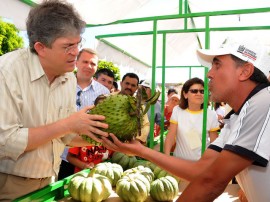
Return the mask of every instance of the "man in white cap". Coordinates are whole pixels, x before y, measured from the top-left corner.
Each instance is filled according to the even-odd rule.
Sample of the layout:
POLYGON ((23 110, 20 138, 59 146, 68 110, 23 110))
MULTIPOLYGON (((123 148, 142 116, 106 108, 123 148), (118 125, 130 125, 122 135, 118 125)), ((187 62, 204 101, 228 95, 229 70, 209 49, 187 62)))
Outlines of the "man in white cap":
POLYGON ((270 182, 270 167, 269 163, 270 153, 270 91, 269 82, 267 78, 269 72, 270 58, 269 52, 264 48, 257 44, 243 43, 225 43, 221 48, 215 50, 197 50, 198 58, 202 65, 212 68, 208 71, 209 85, 209 89, 215 102, 226 102, 232 107, 232 111, 225 117, 225 125, 219 136, 208 148, 199 160, 194 162, 166 155, 143 146, 136 141, 129 143, 122 143, 112 134, 113 142, 109 141, 107 138, 103 138, 103 142, 112 149, 123 152, 136 155, 149 160, 173 174, 174 174, 191 182, 181 195, 177 201, 185 201, 191 202, 196 201, 214 201, 224 190, 231 179, 235 176, 239 184, 243 190, 249 202, 263 202, 270 201, 270 194, 269 190, 270 182))

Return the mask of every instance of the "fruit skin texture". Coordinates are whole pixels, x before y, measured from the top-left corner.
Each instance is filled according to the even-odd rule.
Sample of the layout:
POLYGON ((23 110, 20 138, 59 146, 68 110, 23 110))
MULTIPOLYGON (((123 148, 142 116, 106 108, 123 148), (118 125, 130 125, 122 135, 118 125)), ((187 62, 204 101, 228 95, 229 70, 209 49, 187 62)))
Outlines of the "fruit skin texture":
POLYGON ((121 165, 115 163, 107 162, 103 162, 96 165, 95 166, 90 172, 90 173, 93 172, 96 174, 99 174, 107 177, 110 181, 112 185, 112 186, 116 186, 117 181, 120 179, 123 173, 123 169, 121 165))
MULTIPOLYGON (((129 141, 136 137, 140 139, 142 133, 144 134, 148 133, 149 128, 146 123, 148 119, 144 119, 144 116, 147 112, 150 106, 156 103, 160 95, 160 91, 156 91, 147 101, 143 101, 141 96, 144 89, 139 85, 136 98, 132 96, 119 94, 105 96, 97 103, 95 108, 92 109, 87 113, 92 114, 96 114, 105 116, 106 118, 103 122, 107 123, 110 127, 106 129, 101 128, 104 132, 112 133, 117 136, 120 141, 124 142, 129 141)), ((99 145, 101 144, 93 140, 86 135, 82 134, 81 137, 85 140, 94 145, 99 145)), ((100 136, 96 134, 97 138, 100 136)))
POLYGON ((68 190, 73 199, 84 202, 100 202, 106 199, 111 195, 112 189, 111 183, 107 177, 97 174, 88 174, 90 175, 86 177, 81 175, 77 175, 72 178, 68 186, 68 190))
POLYGON ((116 192, 121 199, 126 202, 144 202, 147 198, 149 194, 150 190, 150 184, 147 178, 141 174, 135 173, 131 173, 131 174, 124 176, 117 182, 116 187, 116 192))
MULTIPOLYGON (((109 125, 109 129, 102 129, 103 131, 115 134, 119 140, 124 141, 128 141, 132 139, 137 136, 138 130, 138 121, 137 116, 139 117, 142 124, 143 119, 142 115, 137 115, 136 111, 137 106, 136 105, 136 98, 128 95, 115 94, 117 95, 111 95, 98 104, 88 113, 93 114, 103 115, 107 118, 103 121, 109 125)), ((142 110, 140 108, 141 112, 142 114, 142 110)))
POLYGON ((151 197, 156 201, 170 201, 174 199, 177 195, 179 190, 177 180, 174 178, 170 176, 165 176, 167 177, 162 177, 158 179, 157 179, 151 183, 150 194, 151 197))

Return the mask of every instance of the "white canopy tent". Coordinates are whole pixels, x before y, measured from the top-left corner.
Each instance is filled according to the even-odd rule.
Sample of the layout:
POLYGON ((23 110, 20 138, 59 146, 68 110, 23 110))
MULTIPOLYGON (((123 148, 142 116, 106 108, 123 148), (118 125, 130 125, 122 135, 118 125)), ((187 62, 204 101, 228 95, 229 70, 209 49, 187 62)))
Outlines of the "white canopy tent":
MULTIPOLYGON (((201 78, 205 77, 206 70, 197 63, 196 52, 196 48, 211 48, 219 46, 227 37, 232 37, 239 40, 246 38, 250 40, 258 39, 266 45, 270 45, 269 37, 270 27, 270 0, 208 0, 66 0, 74 5, 88 25, 88 27, 83 37, 87 39, 86 47, 96 48, 101 57, 125 67, 121 71, 122 76, 127 71, 132 71, 138 74, 141 79, 152 78, 152 86, 155 82, 170 83, 177 83, 184 82, 190 77, 197 76, 201 78)), ((43 0, 0 0, 0 16, 11 21, 21 30, 25 30, 25 20, 30 9, 33 4, 39 3, 43 0)), ((206 134, 206 119, 203 119, 203 139, 205 140, 206 134)), ((151 117, 151 135, 153 133, 154 119, 151 117)), ((153 135, 150 138, 150 147, 153 148, 153 135)), ((162 98, 164 98, 165 89, 163 84, 162 89, 162 98)), ((163 140, 161 134, 161 152, 163 147, 163 140)), ((208 93, 204 94, 206 101, 208 98, 208 93)), ((201 148, 205 148, 205 141, 204 140, 201 148)), ((162 99, 162 106, 164 106, 164 99, 162 99)), ((205 103, 204 110, 208 109, 205 103)), ((155 111, 151 110, 152 115, 155 111)))
MULTIPOLYGON (((193 68, 191 74, 188 68, 177 68, 182 67, 199 66, 195 52, 197 48, 203 47, 207 44, 205 32, 206 21, 204 17, 182 18, 190 13, 188 12, 209 15, 209 12, 226 11, 231 11, 240 9, 244 12, 236 12, 237 14, 226 15, 222 14, 213 16, 209 19, 209 27, 212 28, 209 47, 219 46, 224 39, 229 36, 240 39, 254 37, 259 38, 265 45, 270 45, 269 37, 270 1, 266 0, 229 0, 225 1, 219 0, 190 0, 186 1, 172 0, 66 0, 74 5, 85 21, 89 25, 84 35, 87 40, 85 46, 94 48, 98 50, 100 57, 124 67, 126 71, 135 71, 143 78, 153 76, 150 66, 161 67, 165 60, 166 71, 165 82, 171 83, 184 82, 190 75, 195 76, 203 77, 204 72, 204 68, 193 68), (154 21, 150 19, 157 19, 156 29, 157 31, 155 61, 153 59, 153 31, 155 27, 154 21), (221 27, 248 27, 251 26, 256 26, 259 28, 233 31, 218 29, 221 27), (166 34, 166 56, 163 58, 164 43, 162 43, 166 34), (254 12, 255 7, 261 9, 259 13, 254 12), (192 32, 193 28, 201 31, 192 32), (190 10, 186 8, 187 2, 190 10)), ((11 21, 21 30, 25 30, 25 21, 32 4, 39 3, 43 0, 0 0, 0 16, 11 21)), ((161 82, 162 77, 161 68, 156 68, 156 81, 161 82)))

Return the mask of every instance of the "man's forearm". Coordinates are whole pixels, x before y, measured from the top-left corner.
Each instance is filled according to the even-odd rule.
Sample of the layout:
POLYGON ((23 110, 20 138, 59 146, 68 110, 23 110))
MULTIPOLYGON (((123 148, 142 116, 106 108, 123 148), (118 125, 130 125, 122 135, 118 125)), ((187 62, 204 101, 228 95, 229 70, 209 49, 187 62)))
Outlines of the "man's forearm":
POLYGON ((63 119, 51 124, 34 128, 29 128, 28 139, 28 143, 26 149, 26 151, 32 150, 40 146, 41 145, 46 143, 53 139, 57 138, 64 135, 71 133, 71 132, 65 123, 65 120, 63 119))
POLYGON ((146 147, 145 147, 140 150, 139 156, 143 158, 147 159, 152 162, 165 169, 172 174, 189 181, 195 177, 193 176, 196 176, 201 172, 196 165, 196 162, 186 160, 171 156, 156 151, 146 147))
POLYGON ((210 202, 214 201, 217 197, 221 195, 225 189, 227 185, 227 183, 220 184, 215 184, 214 181, 216 180, 204 179, 200 179, 193 182, 191 182, 188 186, 183 192, 180 196, 177 202, 187 202, 185 201, 192 202, 198 202, 196 201, 205 202, 210 202))

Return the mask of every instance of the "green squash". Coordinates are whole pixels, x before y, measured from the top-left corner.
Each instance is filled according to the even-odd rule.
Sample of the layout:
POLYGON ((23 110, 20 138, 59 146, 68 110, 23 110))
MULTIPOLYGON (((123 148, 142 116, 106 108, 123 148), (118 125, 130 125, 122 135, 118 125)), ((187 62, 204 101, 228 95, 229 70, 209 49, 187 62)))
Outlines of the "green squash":
POLYGON ((146 166, 147 162, 148 161, 142 160, 137 160, 133 165, 133 167, 136 167, 141 166, 148 167, 146 166))
POLYGON ((150 184, 147 178, 141 174, 135 173, 131 173, 131 174, 123 176, 117 183, 116 186, 116 192, 121 199, 126 202, 144 202, 147 198, 149 194, 150 190, 150 184))
POLYGON ((120 179, 123 173, 123 169, 121 165, 115 163, 107 162, 103 162, 96 165, 95 166, 90 172, 90 173, 94 172, 94 173, 102 175, 107 177, 110 181, 112 185, 112 186, 116 186, 117 181, 120 179))
POLYGON ((81 184, 85 179, 85 176, 81 175, 74 175, 76 176, 72 177, 68 185, 68 190, 73 199, 78 200, 80 200, 80 197, 79 188, 81 184))
POLYGON ((128 175, 132 173, 138 173, 143 175, 147 178, 150 183, 154 180, 154 174, 150 168, 142 166, 138 166, 133 168, 132 168, 125 171, 124 171, 123 175, 128 175))
POLYGON ((111 195, 112 189, 111 183, 107 177, 97 174, 91 174, 87 177, 85 177, 81 175, 77 175, 73 177, 70 181, 68 185, 68 190, 69 192, 71 197, 76 200, 84 202, 100 202, 106 199, 111 195))
POLYGON ((134 156, 130 156, 120 152, 114 152, 112 157, 111 160, 112 163, 116 163, 122 166, 123 170, 125 170, 129 168, 132 168, 134 164, 137 160, 138 159, 134 156))
POLYGON ((179 190, 178 183, 176 179, 170 176, 165 176, 167 177, 162 177, 158 179, 157 179, 151 183, 150 194, 151 197, 156 201, 172 201, 178 194, 179 190))
POLYGON ((148 167, 154 172, 154 171, 157 166, 157 165, 149 161, 146 161, 145 165, 143 166, 148 167))
POLYGON ((155 179, 158 179, 159 174, 163 171, 165 171, 158 166, 156 166, 153 171, 154 175, 155 175, 155 179))

